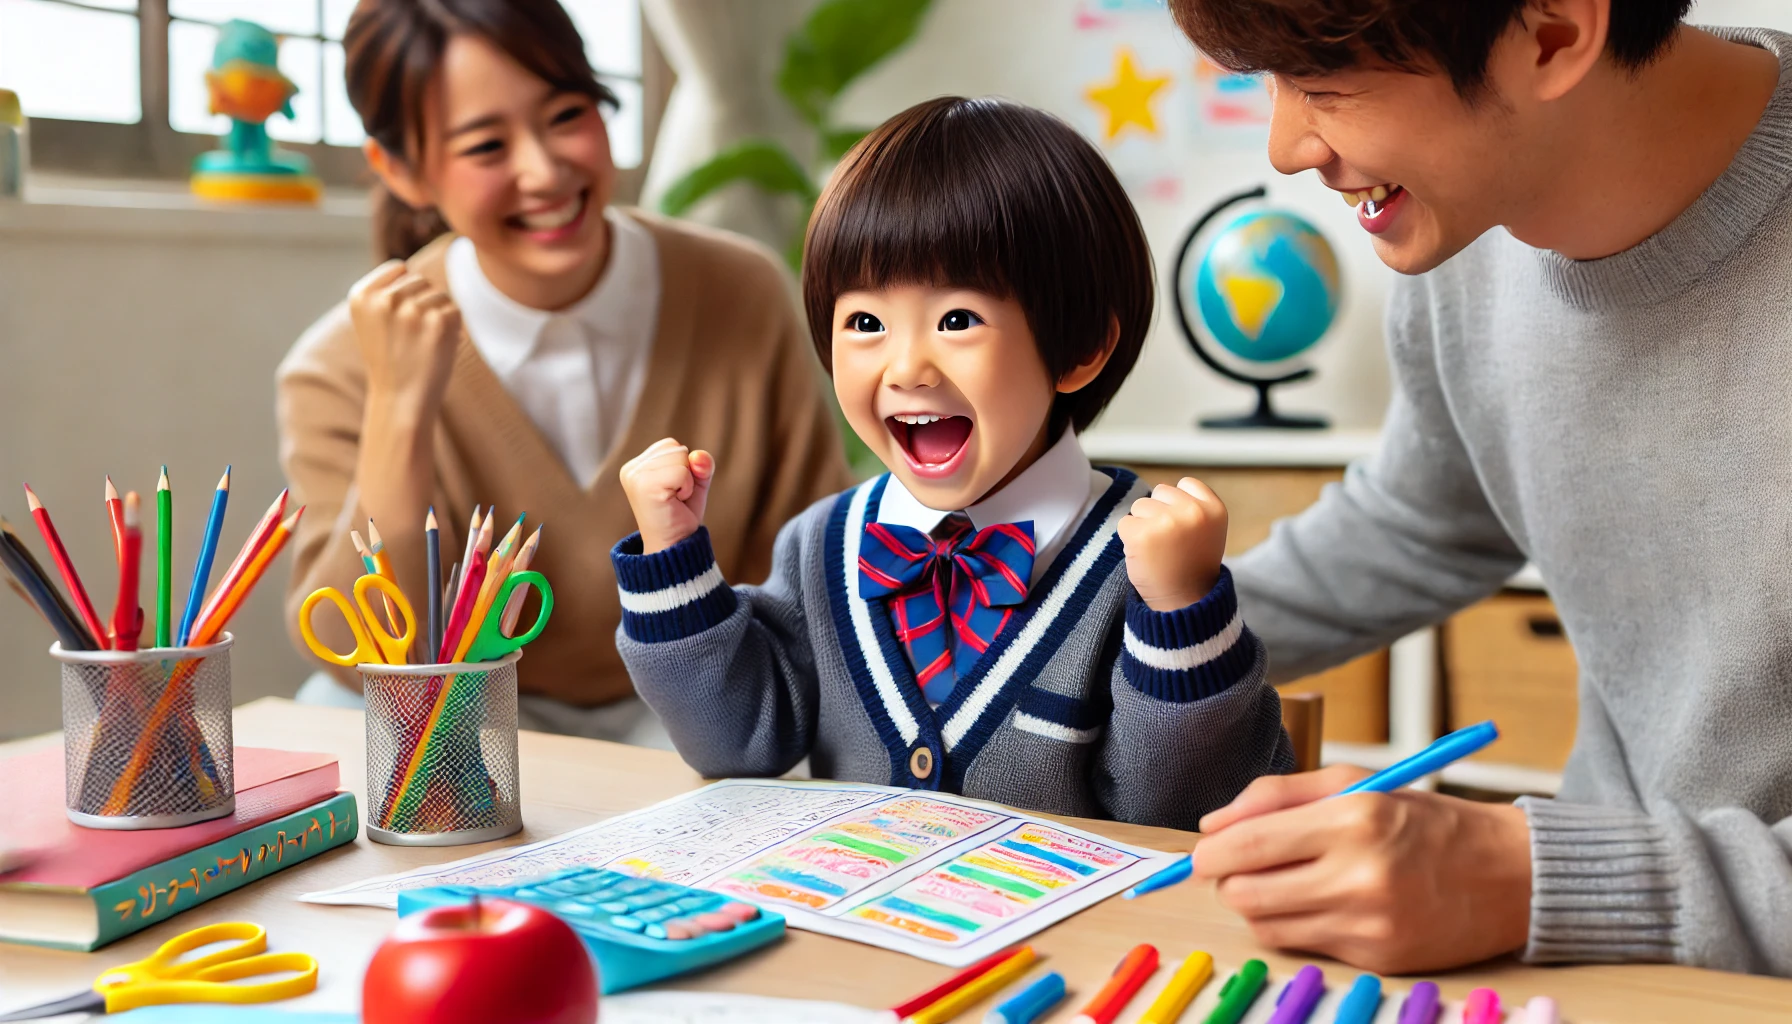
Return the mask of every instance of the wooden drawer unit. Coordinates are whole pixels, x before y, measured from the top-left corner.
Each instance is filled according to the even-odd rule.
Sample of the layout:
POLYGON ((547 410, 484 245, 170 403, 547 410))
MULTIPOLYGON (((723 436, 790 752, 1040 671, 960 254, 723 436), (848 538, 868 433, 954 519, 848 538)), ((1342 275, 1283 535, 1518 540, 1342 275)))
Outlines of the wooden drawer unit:
POLYGON ((1451 730, 1491 718, 1500 728, 1502 738, 1475 756, 1475 760, 1560 771, 1572 747, 1577 720, 1577 662, 1551 601, 1544 595, 1505 592, 1457 614, 1443 626, 1442 637, 1447 727, 1451 730))
MULTIPOLYGON (((1149 484, 1174 484, 1186 475, 1203 480, 1226 504, 1229 516, 1227 557, 1237 556, 1267 538, 1274 521, 1300 512, 1316 501, 1325 485, 1342 479, 1342 468, 1256 467, 1214 467, 1135 465, 1128 466, 1149 484)), ((1325 695, 1323 737, 1326 741, 1365 744, 1386 743, 1388 736, 1388 653, 1384 649, 1327 671, 1280 687, 1285 692, 1316 692, 1325 695)))

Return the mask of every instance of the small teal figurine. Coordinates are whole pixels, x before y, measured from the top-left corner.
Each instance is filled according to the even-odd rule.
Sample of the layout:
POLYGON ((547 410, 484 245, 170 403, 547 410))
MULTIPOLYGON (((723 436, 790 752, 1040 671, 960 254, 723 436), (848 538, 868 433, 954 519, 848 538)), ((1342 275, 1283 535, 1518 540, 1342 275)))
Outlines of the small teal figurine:
POLYGON ((268 135, 264 122, 276 113, 292 118, 291 99, 299 89, 277 69, 278 39, 263 26, 240 19, 223 24, 206 77, 211 111, 231 117, 233 127, 224 139, 225 148, 201 154, 195 161, 190 190, 203 198, 222 201, 316 203, 323 188, 305 155, 276 149, 268 135))

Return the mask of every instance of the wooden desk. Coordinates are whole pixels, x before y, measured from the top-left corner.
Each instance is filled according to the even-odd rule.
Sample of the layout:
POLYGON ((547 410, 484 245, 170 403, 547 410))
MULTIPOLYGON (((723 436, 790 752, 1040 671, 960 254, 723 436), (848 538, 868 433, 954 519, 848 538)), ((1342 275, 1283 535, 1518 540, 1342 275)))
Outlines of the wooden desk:
MULTIPOLYGON (((322 961, 319 991, 290 1007, 343 1010, 358 1006, 361 969, 394 921, 392 913, 368 908, 316 906, 293 901, 296 894, 483 851, 490 846, 435 849, 385 847, 362 840, 212 901, 91 955, 0 945, 0 1011, 79 991, 108 965, 140 957, 174 934, 202 923, 248 918, 267 926, 274 948, 310 951, 322 961)), ((1520 1005, 1535 994, 1553 995, 1572 1024, 1660 1021, 1785 1021, 1792 1003, 1792 982, 1664 966, 1545 969, 1500 963, 1437 978, 1447 998, 1459 999, 1478 984, 1496 987, 1508 1003, 1520 1005)), ((1210 888, 1190 884, 1134 904, 1112 899, 1038 935, 1032 942, 1082 999, 1094 992, 1127 949, 1141 941, 1153 942, 1172 965, 1196 947, 1211 952, 1224 972, 1255 956, 1267 960, 1278 984, 1304 961, 1259 949, 1239 919, 1218 905, 1210 888)), ((696 788, 704 782, 671 753, 526 732, 520 744, 525 830, 510 843, 534 841, 696 788)), ((936 982, 950 972, 936 965, 868 946, 795 930, 782 943, 710 972, 680 979, 676 986, 888 1006, 936 982)), ((266 699, 237 710, 236 741, 241 744, 332 752, 340 758, 343 783, 363 799, 362 722, 359 713, 266 699)), ((1186 849, 1194 838, 1185 832, 1104 822, 1074 822, 1119 840, 1162 849, 1186 849)), ((1347 986, 1356 971, 1333 963, 1324 964, 1331 987, 1347 986)), ((0 746, 0 757, 55 741, 52 736, 0 746)), ((1073 997, 1050 1021, 1068 1022, 1082 1000, 1073 997)), ((1122 1021, 1130 1021, 1147 1005, 1141 997, 1122 1021)), ((1146 996, 1170 973, 1162 970, 1146 996)))

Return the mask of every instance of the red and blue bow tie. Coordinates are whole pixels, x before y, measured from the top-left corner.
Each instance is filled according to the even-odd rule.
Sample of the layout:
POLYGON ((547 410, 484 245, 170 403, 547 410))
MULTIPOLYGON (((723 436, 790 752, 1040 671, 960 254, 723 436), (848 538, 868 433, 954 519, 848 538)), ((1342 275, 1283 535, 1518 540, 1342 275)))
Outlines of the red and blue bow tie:
POLYGON ((1014 607, 1026 601, 1035 553, 1033 522, 995 524, 974 533, 968 519, 959 515, 957 524, 937 540, 911 527, 878 523, 866 524, 860 550, 860 596, 866 600, 886 599, 897 631, 928 701, 939 704, 950 694, 958 678, 966 675, 1011 619, 1014 607))

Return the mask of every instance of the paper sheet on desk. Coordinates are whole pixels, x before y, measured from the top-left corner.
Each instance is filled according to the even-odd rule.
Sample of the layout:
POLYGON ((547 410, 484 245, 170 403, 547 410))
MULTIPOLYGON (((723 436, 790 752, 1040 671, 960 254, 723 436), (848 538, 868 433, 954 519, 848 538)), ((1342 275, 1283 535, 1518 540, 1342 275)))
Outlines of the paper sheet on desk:
MULTIPOLYGON (((808 1002, 716 993, 650 992, 605 997, 600 1006, 602 1024, 881 1024, 882 1013, 835 1003, 808 1002)), ((300 1013, 275 1007, 186 1005, 148 1008, 106 1018, 123 1024, 359 1024, 359 1014, 300 1013)))
POLYGON ((507 885, 573 866, 594 865, 727 893, 783 912, 792 926, 876 945, 950 966, 963 966, 1019 941, 1142 880, 1175 855, 1120 844, 1086 832, 964 797, 860 784, 777 780, 728 780, 549 840, 305 895, 304 902, 395 907, 399 890, 440 885, 507 885))

